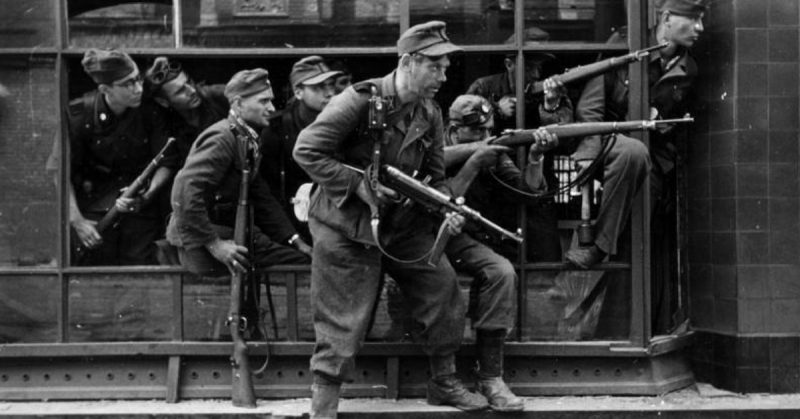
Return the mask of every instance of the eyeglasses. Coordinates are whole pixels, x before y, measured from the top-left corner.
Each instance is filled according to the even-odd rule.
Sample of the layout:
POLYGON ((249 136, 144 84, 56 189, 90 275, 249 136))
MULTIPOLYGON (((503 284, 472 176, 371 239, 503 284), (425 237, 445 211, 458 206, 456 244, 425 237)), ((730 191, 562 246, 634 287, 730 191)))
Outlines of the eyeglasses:
POLYGON ((116 82, 112 83, 112 86, 125 88, 130 90, 134 89, 137 85, 141 85, 143 83, 143 79, 140 74, 135 77, 129 79, 123 82, 116 82))
POLYGON ((173 78, 179 74, 182 70, 181 64, 176 61, 156 60, 154 67, 158 67, 156 69, 152 70, 148 73, 148 80, 154 84, 159 85, 169 79, 173 78))

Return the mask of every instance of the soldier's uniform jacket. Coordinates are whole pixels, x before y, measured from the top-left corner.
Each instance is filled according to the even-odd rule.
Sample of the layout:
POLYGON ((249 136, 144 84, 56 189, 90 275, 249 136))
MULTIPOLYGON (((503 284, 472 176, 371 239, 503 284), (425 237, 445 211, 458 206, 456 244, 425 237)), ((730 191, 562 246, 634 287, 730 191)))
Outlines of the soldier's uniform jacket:
POLYGON ((265 131, 263 143, 263 159, 261 167, 261 172, 272 191, 285 207, 287 212, 291 213, 290 200, 302 184, 311 182, 311 177, 292 159, 292 152, 296 143, 299 133, 315 119, 319 112, 309 108, 300 100, 293 100, 284 110, 270 119, 270 125, 265 131))
POLYGON ((401 105, 394 86, 395 72, 382 78, 372 79, 355 85, 334 97, 313 123, 300 133, 294 152, 295 159, 318 185, 311 198, 309 216, 341 232, 349 239, 368 244, 374 244, 370 229, 371 210, 356 194, 356 189, 364 176, 346 167, 342 163, 364 169, 371 163, 373 143, 367 128, 368 101, 371 95, 370 86, 378 87, 380 95, 388 101, 389 109, 381 154, 381 163, 391 165, 410 175, 419 169, 431 176, 430 186, 450 194, 444 182, 445 173, 443 153, 443 126, 440 109, 434 100, 426 99, 401 105))
MULTIPOLYGON (((650 88, 650 106, 658 110, 660 119, 682 118, 690 109, 692 91, 691 87, 698 72, 696 61, 689 55, 688 50, 684 50, 668 62, 664 62, 658 54, 651 54, 648 69, 650 88)), ((620 121, 628 119, 628 103, 629 81, 628 66, 622 66, 603 76, 599 76, 587 82, 576 110, 577 121, 620 121)), ((650 149, 655 164, 664 172, 668 172, 674 165, 676 154, 674 129, 662 136, 658 131, 654 131, 651 136, 650 149)), ((598 154, 601 146, 599 136, 585 138, 577 147, 573 157, 579 159, 592 158, 598 154)), ((613 34, 608 43, 624 42, 624 31, 613 34)))
MULTIPOLYGON (((514 116, 506 118, 499 112, 499 100, 505 96, 515 97, 516 93, 510 86, 507 71, 479 78, 471 84, 466 93, 482 96, 492 104, 494 110, 495 132, 501 132, 505 129, 516 129, 516 120, 514 116)), ((525 128, 531 129, 544 125, 567 118, 571 120, 572 110, 572 103, 567 98, 563 98, 559 108, 552 113, 543 110, 542 100, 537 100, 529 95, 525 95, 525 128)))
MULTIPOLYGON (((129 185, 145 168, 165 144, 166 140, 162 119, 154 108, 144 106, 128 109, 121 115, 115 115, 105 102, 104 95, 97 91, 92 91, 70 102, 68 114, 69 127, 71 178, 79 208, 85 212, 106 212, 113 206, 121 188, 129 185)), ((176 159, 174 154, 170 154, 161 161, 161 166, 176 168, 176 159)))
MULTIPOLYGON (((175 177, 171 200, 173 212, 167 228, 167 239, 171 244, 189 249, 200 247, 218 238, 214 225, 234 227, 237 202, 243 164, 239 156, 239 142, 231 127, 237 123, 229 116, 207 128, 195 141, 184 166, 175 177)), ((270 191, 266 183, 258 174, 260 155, 258 142, 250 141, 251 153, 255 156, 252 166, 249 194, 254 216, 254 224, 273 241, 284 243, 296 232, 270 191)))
POLYGON ((166 129, 170 135, 176 138, 176 152, 178 156, 178 168, 183 165, 193 143, 200 133, 213 124, 227 116, 230 104, 224 94, 225 85, 221 84, 207 85, 199 84, 194 87, 202 100, 202 104, 192 111, 198 115, 198 127, 189 125, 178 112, 170 108, 165 110, 166 129))

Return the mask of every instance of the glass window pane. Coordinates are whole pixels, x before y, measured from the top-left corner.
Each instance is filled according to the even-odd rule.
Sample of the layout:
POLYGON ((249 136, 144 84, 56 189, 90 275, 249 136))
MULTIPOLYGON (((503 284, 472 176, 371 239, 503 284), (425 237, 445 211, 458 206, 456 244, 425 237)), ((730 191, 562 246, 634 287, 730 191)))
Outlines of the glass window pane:
POLYGON ((498 1, 476 0, 467 0, 455 2, 448 0, 409 0, 410 14, 410 26, 432 20, 440 20, 447 23, 447 34, 456 45, 501 44, 513 33, 514 17, 513 1, 498 1))
POLYGON ((119 1, 116 6, 111 2, 104 2, 102 7, 98 7, 101 2, 90 2, 71 0, 68 3, 69 25, 69 46, 74 47, 124 48, 140 47, 145 48, 169 48, 174 46, 173 25, 173 11, 170 2, 141 2, 135 3, 119 1))
POLYGON ((137 341, 150 340, 171 340, 173 336, 173 321, 177 321, 172 314, 172 282, 168 274, 139 273, 130 275, 110 274, 94 274, 71 278, 69 282, 69 342, 137 341))
MULTIPOLYGON (((624 0, 545 0, 541 1, 526 1, 524 6, 526 42, 569 41, 606 42, 613 33, 626 25, 626 12, 624 0)), ((513 0, 506 1, 513 4, 513 0)))
POLYGON ((196 47, 343 47, 394 46, 399 34, 399 0, 183 0, 183 42, 185 46, 196 47))
POLYGON ((59 337, 58 318, 60 286, 56 277, 27 276, 0 276, 0 343, 24 343, 57 342, 59 337))
POLYGON ((626 271, 607 272, 595 271, 538 271, 527 273, 527 293, 524 299, 526 306, 525 326, 522 332, 523 340, 546 341, 625 340, 629 340, 631 310, 630 273, 626 271))
POLYGON ((53 57, 32 56, 4 56, 0 62, 0 140, 4 149, 0 156, 0 228, 0 266, 56 266, 56 260, 58 231, 57 222, 58 206, 53 172, 46 170, 47 161, 52 149, 57 131, 58 104, 53 93, 59 90, 55 82, 55 62, 53 57))
POLYGON ((32 0, 28 1, 2 1, 3 11, 0 15, 0 48, 21 47, 55 47, 55 12, 56 2, 49 0, 32 0))

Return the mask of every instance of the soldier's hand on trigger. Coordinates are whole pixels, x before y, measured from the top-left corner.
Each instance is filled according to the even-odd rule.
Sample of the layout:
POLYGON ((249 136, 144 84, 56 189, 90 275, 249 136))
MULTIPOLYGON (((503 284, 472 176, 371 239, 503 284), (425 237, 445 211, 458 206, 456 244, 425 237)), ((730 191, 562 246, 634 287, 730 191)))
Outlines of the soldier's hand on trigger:
POLYGON ((90 249, 94 248, 102 244, 102 237, 96 229, 95 227, 97 223, 96 221, 90 220, 81 217, 70 222, 72 226, 75 230, 79 240, 82 245, 87 248, 90 249))
POLYGON ((215 259, 223 263, 232 272, 246 273, 250 265, 248 258, 248 250, 246 247, 237 245, 233 240, 223 240, 218 238, 206 245, 207 249, 215 259))
POLYGON ((544 102, 544 106, 546 110, 554 110, 558 107, 562 97, 566 95, 566 88, 561 81, 555 79, 551 77, 544 80, 543 84, 544 102))
POLYGON ((363 201, 369 205, 377 205, 379 206, 397 202, 400 198, 399 194, 395 191, 379 183, 377 185, 377 190, 372 193, 366 188, 369 188, 365 179, 364 181, 360 182, 356 190, 356 193, 363 201))
POLYGON ((445 215, 445 220, 443 221, 447 224, 448 232, 452 235, 456 235, 461 233, 464 226, 466 222, 464 216, 455 212, 450 212, 445 215))
POLYGON ((497 107, 499 112, 504 118, 508 118, 512 117, 515 113, 516 107, 516 98, 512 96, 503 96, 497 103, 497 107))
POLYGON ((529 150, 528 161, 538 161, 544 153, 558 146, 559 144, 559 140, 557 135, 550 132, 543 128, 541 128, 534 131, 533 136, 535 141, 532 144, 529 150))
POLYGON ((469 158, 468 160, 468 164, 473 164, 480 168, 487 167, 492 167, 496 165, 500 155, 504 153, 508 153, 512 151, 509 147, 494 144, 490 144, 488 140, 476 143, 477 148, 469 158))

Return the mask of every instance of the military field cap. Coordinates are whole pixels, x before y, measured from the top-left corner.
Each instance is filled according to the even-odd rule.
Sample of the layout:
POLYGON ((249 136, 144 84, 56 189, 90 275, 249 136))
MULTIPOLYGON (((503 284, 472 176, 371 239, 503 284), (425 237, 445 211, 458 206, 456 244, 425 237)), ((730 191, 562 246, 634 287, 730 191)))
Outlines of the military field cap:
POLYGON ((691 16, 698 16, 701 14, 706 12, 708 7, 708 0, 657 0, 655 4, 656 10, 663 11, 669 11, 678 15, 691 16))
POLYGON ((403 33, 397 42, 398 55, 417 53, 431 57, 436 57, 456 52, 463 51, 463 49, 451 43, 445 32, 446 24, 441 21, 431 21, 420 24, 411 27, 403 33))
POLYGON ((115 50, 103 50, 94 48, 86 51, 81 62, 85 72, 98 84, 104 84, 109 85, 130 75, 139 68, 128 54, 115 50))
POLYGON ((449 119, 451 124, 467 126, 479 126, 484 125, 491 121, 493 117, 491 104, 485 98, 475 95, 466 94, 457 97, 449 108, 449 119))
POLYGON ((314 55, 302 59, 294 64, 290 76, 290 81, 293 88, 297 87, 301 84, 312 86, 323 82, 331 77, 343 74, 341 71, 332 71, 322 57, 314 55))
MULTIPOLYGON (((545 42, 549 40, 549 33, 536 26, 525 28, 523 32, 523 42, 545 42)), ((554 59, 556 58, 553 54, 541 52, 526 52, 525 56, 536 61, 546 61, 554 59)), ((516 37, 514 33, 510 37, 505 40, 504 44, 512 44, 516 42, 516 37)), ((514 53, 510 54, 507 54, 507 57, 515 57, 514 53)))
POLYGON ((178 77, 182 71, 181 64, 176 61, 170 61, 167 57, 161 56, 156 58, 151 66, 147 70, 145 74, 145 79, 152 89, 160 88, 160 86, 178 77))
POLYGON ((238 96, 244 98, 261 92, 271 87, 268 77, 268 70, 261 68, 243 70, 236 73, 226 85, 224 90, 224 94, 229 101, 232 101, 234 97, 238 96))

